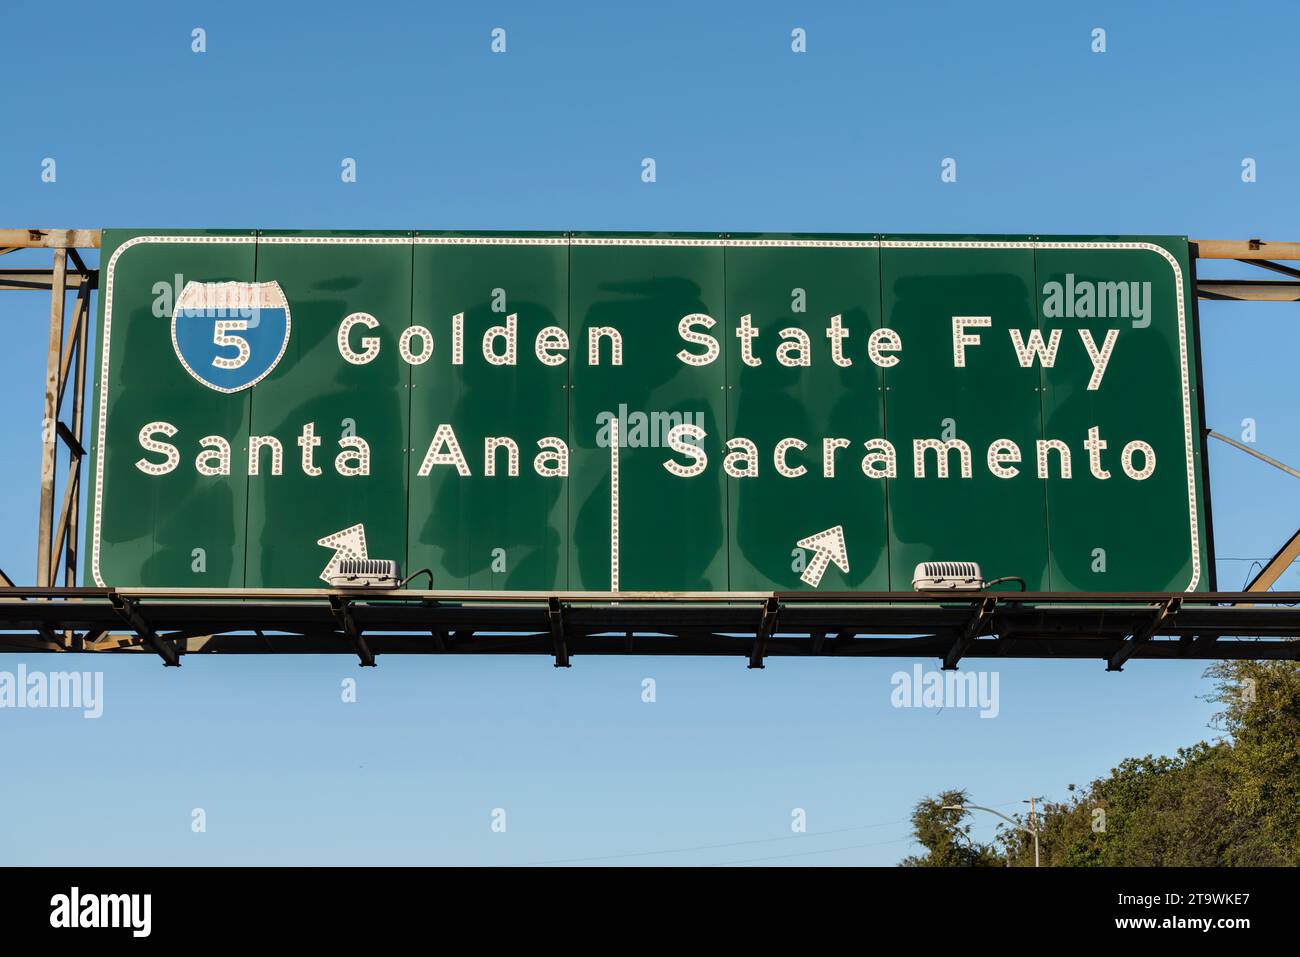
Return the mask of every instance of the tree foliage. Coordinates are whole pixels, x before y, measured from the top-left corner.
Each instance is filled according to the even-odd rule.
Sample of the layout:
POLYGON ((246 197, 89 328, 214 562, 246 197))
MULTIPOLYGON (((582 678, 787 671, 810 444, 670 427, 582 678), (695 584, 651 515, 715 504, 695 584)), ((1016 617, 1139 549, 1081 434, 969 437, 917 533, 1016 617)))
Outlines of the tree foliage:
POLYGON ((911 818, 915 835, 928 852, 923 856, 906 858, 902 866, 946 867, 957 866, 997 866, 1005 862, 992 847, 974 841, 970 834, 972 825, 966 812, 946 809, 952 806, 964 804, 968 799, 966 791, 947 791, 934 798, 927 798, 916 805, 911 818))
MULTIPOLYGON (((1179 750, 1176 755, 1126 758, 1108 774, 1059 802, 1047 802, 1037 815, 1043 866, 1300 866, 1300 663, 1283 661, 1217 662, 1207 673, 1214 683, 1209 699, 1220 705, 1214 725, 1225 737, 1179 750)), ((918 803, 912 817, 915 835, 927 853, 904 860, 905 866, 1033 866, 1033 837, 1008 826, 1000 827, 995 839, 985 845, 970 838, 971 818, 961 812, 938 810, 942 805, 965 803, 965 792, 954 791, 918 803)))

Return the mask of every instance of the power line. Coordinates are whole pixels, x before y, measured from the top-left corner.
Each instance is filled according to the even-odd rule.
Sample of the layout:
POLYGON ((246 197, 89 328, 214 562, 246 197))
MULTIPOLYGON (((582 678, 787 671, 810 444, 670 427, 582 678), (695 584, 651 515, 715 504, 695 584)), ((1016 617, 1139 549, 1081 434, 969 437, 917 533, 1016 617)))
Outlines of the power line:
POLYGON ((619 854, 531 862, 525 866, 578 863, 600 861, 707 850, 722 849, 741 846, 805 839, 818 836, 844 833, 905 823, 909 823, 909 818, 892 821, 851 827, 819 832, 815 834, 794 834, 780 837, 748 840, 661 850, 631 852, 619 854))
POLYGON ((910 836, 886 841, 857 844, 819 850, 800 852, 784 855, 780 855, 723 862, 705 866, 718 867, 733 866, 743 864, 775 860, 779 860, 830 853, 852 849, 880 846, 912 841, 913 837, 910 836))
MULTIPOLYGON (((812 834, 795 834, 779 837, 749 840, 657 850, 628 852, 617 854, 527 862, 524 866, 543 866, 593 862, 671 854, 791 841, 852 832, 907 823, 912 819, 908 818, 816 832, 812 834)), ((909 837, 894 839, 889 841, 820 850, 788 855, 794 857, 854 848, 896 843, 913 839, 909 837)), ((996 807, 1004 807, 1019 803, 1017 800, 992 805, 996 807)), ((704 866, 727 866, 723 863, 704 866)), ((756 861, 776 858, 756 858, 756 861)))
MULTIPOLYGON (((1216 562, 1262 562, 1270 560, 1265 558, 1225 557, 1216 556, 1216 562)), ((1298 557, 1289 564, 1294 564, 1300 561, 1300 557, 1298 557)))

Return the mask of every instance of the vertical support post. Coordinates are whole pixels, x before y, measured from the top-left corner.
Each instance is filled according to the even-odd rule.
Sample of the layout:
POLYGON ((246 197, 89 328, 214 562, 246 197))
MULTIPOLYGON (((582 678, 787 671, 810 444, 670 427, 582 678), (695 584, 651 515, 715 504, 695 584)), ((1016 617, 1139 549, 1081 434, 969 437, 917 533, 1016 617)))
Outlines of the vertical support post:
MULTIPOLYGON (((71 431, 77 443, 84 447, 84 414, 85 380, 90 309, 90 286, 83 274, 83 281, 79 291, 76 308, 75 340, 71 345, 76 351, 73 373, 74 377, 73 386, 71 431)), ((68 510, 69 517, 65 550, 65 587, 73 587, 77 585, 79 551, 79 523, 80 477, 86 464, 78 454, 76 460, 70 465, 68 510)))
POLYGON ((51 587, 56 580, 51 553, 53 532, 59 384, 63 340, 67 254, 66 248, 55 249, 51 293, 50 328, 42 435, 41 483, 38 540, 37 586, 51 587))

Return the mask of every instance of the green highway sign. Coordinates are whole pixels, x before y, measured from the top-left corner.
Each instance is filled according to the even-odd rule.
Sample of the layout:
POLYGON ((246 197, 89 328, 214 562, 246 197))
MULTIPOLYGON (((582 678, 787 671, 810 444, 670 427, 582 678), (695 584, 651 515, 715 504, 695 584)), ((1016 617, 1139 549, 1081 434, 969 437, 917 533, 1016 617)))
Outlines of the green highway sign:
POLYGON ((394 559, 407 572, 428 567, 436 588, 504 590, 908 590, 918 562, 979 562, 985 577, 1019 576, 1030 591, 1206 591, 1212 575, 1193 285, 1185 237, 1104 237, 123 230, 104 230, 87 538, 88 584, 119 586, 319 587, 345 558, 394 559))

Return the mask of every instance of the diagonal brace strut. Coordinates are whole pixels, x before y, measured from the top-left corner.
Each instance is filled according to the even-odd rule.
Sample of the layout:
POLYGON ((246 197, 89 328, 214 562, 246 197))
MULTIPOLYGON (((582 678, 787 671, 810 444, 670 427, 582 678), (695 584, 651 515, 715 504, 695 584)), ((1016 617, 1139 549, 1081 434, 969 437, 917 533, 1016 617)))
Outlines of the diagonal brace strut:
POLYGON ((330 595, 329 600, 332 613, 340 625, 345 635, 352 644, 360 660, 359 667, 375 667, 377 663, 374 655, 356 623, 352 613, 350 601, 342 596, 330 595))
POLYGON ((180 667, 179 653, 174 643, 158 634, 140 613, 137 600, 123 597, 115 592, 109 596, 110 602, 123 621, 145 641, 163 660, 165 666, 180 667))
POLYGON ((1140 631, 1121 643, 1108 661, 1107 671, 1121 671, 1123 666, 1142 645, 1149 641, 1159 629, 1172 624, 1181 608, 1182 602, 1181 596, 1172 596, 1159 606, 1152 618, 1140 631))
POLYGON ((980 599, 972 615, 953 642, 944 656, 943 670, 956 670, 959 661, 976 637, 984 631, 990 623, 997 603, 997 598, 991 596, 980 599))

